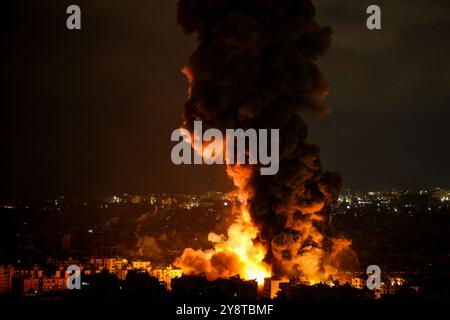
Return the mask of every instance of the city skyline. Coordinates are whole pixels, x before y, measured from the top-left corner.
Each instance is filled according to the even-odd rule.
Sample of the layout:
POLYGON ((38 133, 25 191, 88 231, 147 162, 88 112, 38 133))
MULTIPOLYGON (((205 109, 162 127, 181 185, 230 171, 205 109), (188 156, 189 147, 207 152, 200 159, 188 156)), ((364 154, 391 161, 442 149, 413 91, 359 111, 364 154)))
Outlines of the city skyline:
POLYGON ((433 264, 437 268, 445 268, 447 235, 434 231, 448 224, 448 211, 450 207, 450 189, 434 188, 429 190, 409 191, 352 192, 345 189, 333 207, 333 214, 328 223, 336 231, 351 237, 354 249, 337 260, 329 277, 316 283, 303 275, 297 278, 266 277, 263 282, 242 278, 239 274, 210 279, 206 274, 192 274, 177 267, 176 258, 187 244, 197 248, 208 248, 208 231, 224 232, 223 227, 231 213, 229 209, 240 202, 231 195, 219 192, 211 192, 201 195, 117 195, 103 198, 83 199, 60 198, 26 202, 0 202, 0 210, 5 223, 16 226, 10 231, 2 230, 0 245, 0 294, 12 294, 31 299, 45 299, 48 295, 66 299, 71 294, 65 284, 71 273, 66 270, 71 265, 81 269, 81 289, 86 297, 96 294, 89 287, 107 279, 126 291, 115 293, 125 298, 136 289, 136 276, 142 282, 141 289, 146 288, 149 300, 188 299, 195 292, 232 297, 233 292, 240 292, 236 299, 280 299, 308 301, 308 296, 321 292, 324 302, 330 294, 339 297, 341 290, 353 290, 352 301, 388 300, 409 292, 409 296, 421 297, 431 284, 423 283, 423 276, 433 264), (382 270, 381 288, 371 292, 366 288, 367 276, 364 269, 375 262, 382 270), (69 224, 65 223, 76 211, 78 219, 69 224), (425 221, 428 228, 417 228, 425 221), (429 243, 432 243, 433 252, 429 252, 429 243), (415 249, 409 253, 408 246, 415 249))
POLYGON ((446 0, 415 1, 323 0, 77 0, 39 1, 7 0, 2 11, 3 52, 0 120, 2 160, 0 166, 0 304, 35 313, 42 307, 47 315, 62 316, 55 308, 79 309, 89 319, 91 310, 112 311, 117 306, 130 318, 141 306, 149 316, 217 318, 305 315, 308 308, 319 314, 329 310, 333 318, 356 316, 394 306, 401 315, 424 306, 427 311, 450 300, 450 41, 450 2, 446 0))

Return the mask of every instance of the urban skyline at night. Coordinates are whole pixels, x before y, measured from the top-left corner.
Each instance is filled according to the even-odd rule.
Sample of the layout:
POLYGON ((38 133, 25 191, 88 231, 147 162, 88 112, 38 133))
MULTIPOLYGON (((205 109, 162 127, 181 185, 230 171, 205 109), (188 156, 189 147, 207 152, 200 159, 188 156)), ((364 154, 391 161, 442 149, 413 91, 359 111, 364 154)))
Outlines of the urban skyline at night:
POLYGON ((21 311, 30 311, 60 318, 79 311, 84 319, 121 309, 129 319, 142 308, 145 316, 181 319, 279 318, 304 317, 309 309, 318 317, 330 313, 333 318, 361 316, 393 308, 402 318, 418 309, 435 311, 450 300, 450 65, 450 2, 446 0, 417 1, 363 0, 130 0, 126 1, 90 0, 7 0, 2 11, 3 52, 0 120, 2 160, 0 166, 0 304, 21 311))

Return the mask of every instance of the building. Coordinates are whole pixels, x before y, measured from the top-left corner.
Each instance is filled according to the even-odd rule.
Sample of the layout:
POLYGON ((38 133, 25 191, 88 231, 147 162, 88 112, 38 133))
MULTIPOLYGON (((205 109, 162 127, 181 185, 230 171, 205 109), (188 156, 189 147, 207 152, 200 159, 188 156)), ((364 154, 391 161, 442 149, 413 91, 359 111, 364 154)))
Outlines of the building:
POLYGON ((151 265, 150 261, 132 261, 132 268, 134 269, 141 270, 145 270, 151 267, 151 265))
POLYGON ((280 284, 286 282, 278 278, 268 278, 264 279, 264 285, 263 290, 262 297, 266 299, 274 299, 277 295, 280 289, 280 284))
POLYGON ((111 258, 91 258, 89 262, 91 264, 99 267, 99 269, 104 269, 111 270, 115 262, 115 259, 111 258))
POLYGON ((50 278, 44 277, 42 281, 42 290, 43 292, 65 290, 67 289, 67 280, 64 278, 50 278))
POLYGON ((25 294, 32 294, 37 293, 40 289, 40 279, 36 278, 27 278, 25 279, 21 279, 22 291, 25 294))
POLYGON ((358 289, 362 289, 366 286, 367 280, 359 277, 353 277, 351 280, 351 286, 358 289))
POLYGON ((14 268, 11 266, 2 266, 4 265, 0 266, 0 294, 7 293, 11 291, 12 277, 14 273, 14 268))
POLYGON ((167 284, 167 288, 170 290, 172 289, 171 285, 172 279, 180 277, 184 274, 183 273, 181 269, 174 268, 170 266, 166 268, 151 269, 150 271, 150 275, 156 278, 161 282, 165 282, 167 284))
POLYGON ((258 285, 256 280, 242 280, 239 276, 235 276, 227 279, 220 278, 210 282, 210 289, 209 291, 211 295, 218 298, 233 299, 244 299, 253 300, 257 299, 258 289, 258 285))

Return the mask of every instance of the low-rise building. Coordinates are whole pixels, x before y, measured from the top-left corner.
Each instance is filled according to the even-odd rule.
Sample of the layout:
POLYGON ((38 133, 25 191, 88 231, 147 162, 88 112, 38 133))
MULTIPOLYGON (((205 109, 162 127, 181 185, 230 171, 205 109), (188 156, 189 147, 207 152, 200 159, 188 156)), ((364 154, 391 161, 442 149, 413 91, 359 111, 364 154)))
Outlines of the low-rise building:
POLYGON ((1 265, 0 268, 0 294, 7 293, 11 291, 11 287, 12 277, 14 273, 14 267, 10 266, 5 266, 1 265))
POLYGON ((286 282, 279 278, 268 278, 264 279, 264 285, 263 290, 262 297, 266 299, 274 299, 277 295, 280 289, 280 284, 286 282))
POLYGON ((42 290, 43 292, 54 291, 66 290, 67 288, 67 279, 63 278, 50 278, 44 277, 42 281, 42 290))

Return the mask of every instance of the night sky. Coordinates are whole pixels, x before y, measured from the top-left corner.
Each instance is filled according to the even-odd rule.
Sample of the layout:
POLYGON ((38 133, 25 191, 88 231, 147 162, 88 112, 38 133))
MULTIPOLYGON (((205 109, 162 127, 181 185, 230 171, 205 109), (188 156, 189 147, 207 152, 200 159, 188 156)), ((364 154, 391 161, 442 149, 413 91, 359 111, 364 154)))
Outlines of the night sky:
MULTIPOLYGON (((228 190, 231 186, 222 166, 174 166, 170 158, 170 133, 179 126, 187 89, 187 81, 180 71, 195 47, 195 39, 185 36, 176 22, 176 0, 80 1, 51 0, 31 1, 13 0, 2 7, 2 45, 1 128, 0 197, 63 195, 105 195, 117 193, 200 192, 211 190, 228 190), (82 31, 66 30, 66 6, 77 3, 82 9, 82 31)), ((331 93, 327 100, 333 111, 325 116, 305 114, 310 130, 309 140, 321 146, 324 167, 340 174, 347 188, 363 190, 391 188, 414 188, 435 186, 450 187, 450 2, 446 0, 388 0, 366 1, 342 0, 317 0, 316 4, 319 23, 333 27, 333 49, 320 63, 330 85, 331 93), (382 31, 369 31, 366 27, 366 7, 374 3, 382 7, 382 31)))

